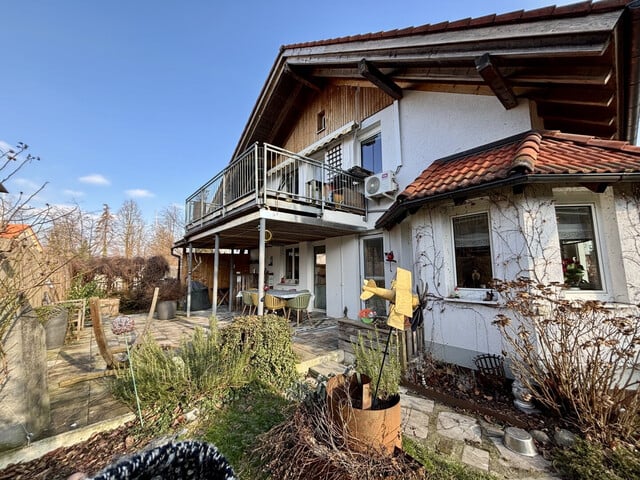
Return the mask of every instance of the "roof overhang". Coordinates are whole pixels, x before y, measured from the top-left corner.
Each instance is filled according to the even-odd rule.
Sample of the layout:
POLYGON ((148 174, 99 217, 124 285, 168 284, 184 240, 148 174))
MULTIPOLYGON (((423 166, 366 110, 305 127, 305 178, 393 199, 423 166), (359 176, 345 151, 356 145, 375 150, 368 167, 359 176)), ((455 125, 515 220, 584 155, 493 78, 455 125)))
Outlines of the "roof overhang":
POLYGON ((486 195, 490 192, 500 188, 513 187, 515 191, 520 191, 525 185, 542 184, 560 184, 564 186, 575 185, 587 186, 593 189, 594 186, 602 187, 619 183, 635 183, 640 182, 640 171, 631 173, 561 174, 517 174, 507 178, 429 196, 408 200, 399 200, 379 218, 375 227, 389 229, 396 225, 409 215, 415 213, 422 207, 446 200, 452 200, 456 203, 486 195))
POLYGON ((550 7, 527 12, 522 11, 454 22, 282 47, 256 103, 236 149, 236 155, 258 140, 276 144, 283 142, 300 115, 300 109, 321 89, 328 85, 364 86, 380 89, 396 100, 402 96, 402 90, 452 92, 495 96, 508 109, 522 98, 530 100, 541 123, 540 128, 636 142, 640 92, 640 1, 606 0, 601 2, 587 2, 565 7, 550 7))

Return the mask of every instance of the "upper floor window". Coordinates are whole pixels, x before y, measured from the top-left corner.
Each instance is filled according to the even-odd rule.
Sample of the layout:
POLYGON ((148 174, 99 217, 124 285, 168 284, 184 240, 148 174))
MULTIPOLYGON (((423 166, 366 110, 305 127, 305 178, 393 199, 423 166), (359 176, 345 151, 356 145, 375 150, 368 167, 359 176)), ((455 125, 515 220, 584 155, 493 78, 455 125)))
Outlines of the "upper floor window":
POLYGON ((377 134, 361 142, 361 167, 374 173, 378 173, 382 172, 382 157, 381 138, 381 134, 377 132, 377 134))
POLYGON ((493 277, 492 270, 492 256, 491 251, 489 222, 487 212, 478 214, 468 215, 453 218, 453 231, 456 277, 456 286, 460 288, 486 288, 493 277))
POLYGON ((594 224, 593 212, 591 206, 556 206, 555 209, 564 278, 564 282, 569 289, 602 290, 602 284, 594 224))

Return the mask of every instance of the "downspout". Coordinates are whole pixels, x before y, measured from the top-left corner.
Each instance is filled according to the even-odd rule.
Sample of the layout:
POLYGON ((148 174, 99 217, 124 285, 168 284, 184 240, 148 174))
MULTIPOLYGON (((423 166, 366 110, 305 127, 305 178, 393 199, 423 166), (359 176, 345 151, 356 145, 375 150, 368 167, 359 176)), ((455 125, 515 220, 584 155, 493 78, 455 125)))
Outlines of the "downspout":
POLYGON ((219 254, 220 240, 219 234, 216 234, 215 237, 214 265, 213 271, 212 304, 212 313, 215 314, 217 313, 218 289, 219 258, 219 254))
MULTIPOLYGON (((170 252, 172 256, 178 259, 177 277, 179 281, 181 278, 181 266, 182 256, 174 253, 174 247, 172 247, 170 252)), ((183 256, 184 254, 184 246, 183 248, 183 256)))
POLYGON ((627 88, 628 109, 626 123, 627 127, 626 136, 626 140, 633 145, 637 144, 640 127, 640 22, 640 0, 635 0, 627 5, 630 19, 628 27, 631 33, 630 41, 627 45, 628 50, 627 59, 628 57, 629 72, 628 77, 630 81, 627 88))
POLYGON ((186 310, 187 318, 190 318, 191 300, 192 284, 191 286, 192 272, 192 264, 193 264, 192 260, 193 250, 192 243, 190 243, 189 246, 188 264, 187 285, 187 306, 186 310))

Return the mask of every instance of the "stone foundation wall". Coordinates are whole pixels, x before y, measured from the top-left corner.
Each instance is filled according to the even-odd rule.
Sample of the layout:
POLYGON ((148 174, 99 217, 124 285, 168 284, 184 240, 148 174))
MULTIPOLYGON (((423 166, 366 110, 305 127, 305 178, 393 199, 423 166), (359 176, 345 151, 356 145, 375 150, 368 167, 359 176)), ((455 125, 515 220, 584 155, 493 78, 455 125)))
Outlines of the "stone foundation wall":
POLYGON ((21 315, 11 327, 3 341, 8 367, 8 375, 0 385, 0 452, 28 444, 28 435, 31 441, 37 439, 48 426, 50 422, 50 410, 47 377, 47 364, 44 329, 34 312, 30 311, 21 315))

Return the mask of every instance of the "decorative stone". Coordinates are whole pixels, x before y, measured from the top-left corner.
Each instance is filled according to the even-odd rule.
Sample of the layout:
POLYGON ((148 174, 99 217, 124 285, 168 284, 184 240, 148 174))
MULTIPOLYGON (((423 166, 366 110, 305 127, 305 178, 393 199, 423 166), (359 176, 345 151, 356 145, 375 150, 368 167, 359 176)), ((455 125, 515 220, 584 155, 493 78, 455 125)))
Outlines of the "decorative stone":
POLYGON ((550 437, 543 431, 535 429, 529 432, 535 441, 543 445, 548 445, 551 441, 550 437))
POLYGON ((465 445, 462 452, 461 461, 466 464, 475 468, 485 471, 489 471, 489 464, 490 456, 488 451, 477 448, 469 445, 465 445))
POLYGON ((438 415, 437 426, 437 431, 439 434, 452 439, 472 442, 477 443, 481 443, 481 430, 475 418, 452 412, 442 412, 438 415))
POLYGON ((571 432, 564 429, 560 429, 555 432, 554 436, 554 440, 557 445, 564 448, 570 447, 576 442, 577 436, 571 432))

